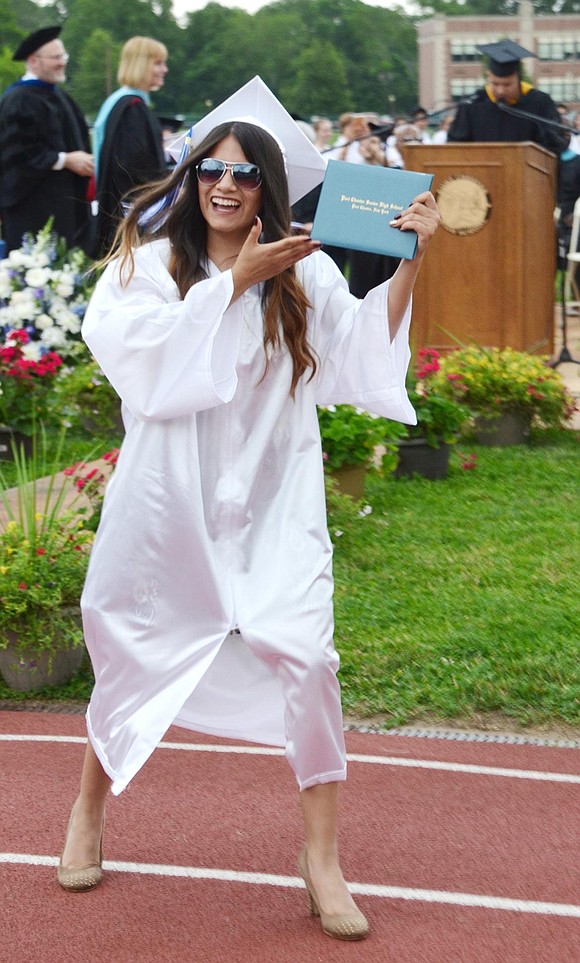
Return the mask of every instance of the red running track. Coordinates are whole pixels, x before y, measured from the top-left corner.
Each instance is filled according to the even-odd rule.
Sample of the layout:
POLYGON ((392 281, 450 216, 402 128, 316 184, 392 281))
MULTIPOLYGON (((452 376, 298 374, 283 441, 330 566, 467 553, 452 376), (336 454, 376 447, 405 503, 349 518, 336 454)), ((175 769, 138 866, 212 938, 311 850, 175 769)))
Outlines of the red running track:
POLYGON ((55 869, 70 805, 75 797, 83 752, 84 724, 82 716, 0 711, 0 893, 0 963, 50 963, 70 959, 84 963, 307 963, 350 960, 359 963, 572 963, 580 962, 580 882, 577 869, 580 834, 580 752, 576 749, 450 741, 348 731, 349 779, 343 791, 341 831, 343 870, 373 928, 369 940, 351 945, 327 938, 307 912, 305 892, 294 867, 301 842, 301 821, 294 778, 278 751, 223 742, 174 728, 128 789, 109 804, 105 841, 105 879, 95 891, 69 895, 56 884, 55 869))

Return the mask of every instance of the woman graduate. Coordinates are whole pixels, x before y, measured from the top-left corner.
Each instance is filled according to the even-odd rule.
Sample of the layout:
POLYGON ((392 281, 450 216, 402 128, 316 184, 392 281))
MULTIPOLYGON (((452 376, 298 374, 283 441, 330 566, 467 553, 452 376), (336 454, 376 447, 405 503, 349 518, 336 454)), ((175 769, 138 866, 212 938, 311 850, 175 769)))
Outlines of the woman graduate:
POLYGON ((322 178, 321 157, 258 77, 192 129, 190 153, 165 183, 151 186, 139 197, 120 230, 116 252, 98 283, 84 321, 84 338, 123 400, 127 434, 106 498, 82 602, 86 640, 95 671, 95 687, 87 714, 88 742, 79 795, 72 811, 57 879, 65 889, 87 889, 100 882, 105 801, 109 790, 118 795, 144 763, 171 724, 226 737, 282 746, 299 786, 306 840, 299 864, 313 912, 329 936, 354 940, 366 936, 368 923, 351 898, 339 867, 337 847, 338 787, 347 775, 336 655, 333 643, 331 545, 326 527, 323 468, 316 404, 351 403, 411 424, 416 418, 405 392, 411 292, 421 260, 440 220, 432 194, 419 195, 397 223, 401 230, 415 229, 419 238, 417 258, 402 262, 393 278, 356 301, 332 260, 308 237, 290 235, 290 203, 322 178), (161 210, 163 197, 178 194, 172 206, 161 210))

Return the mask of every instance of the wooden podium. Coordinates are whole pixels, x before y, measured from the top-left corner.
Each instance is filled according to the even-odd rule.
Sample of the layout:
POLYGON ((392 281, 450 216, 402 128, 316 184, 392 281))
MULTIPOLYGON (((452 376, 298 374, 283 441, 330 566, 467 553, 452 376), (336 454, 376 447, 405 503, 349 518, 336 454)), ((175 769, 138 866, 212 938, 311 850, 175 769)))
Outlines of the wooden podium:
POLYGON ((554 155, 531 142, 517 143, 452 143, 440 146, 416 145, 404 148, 406 169, 434 173, 433 191, 441 211, 443 222, 424 259, 415 289, 412 334, 413 348, 431 347, 443 352, 467 342, 547 354, 553 354, 556 242, 554 220, 557 161, 554 155))

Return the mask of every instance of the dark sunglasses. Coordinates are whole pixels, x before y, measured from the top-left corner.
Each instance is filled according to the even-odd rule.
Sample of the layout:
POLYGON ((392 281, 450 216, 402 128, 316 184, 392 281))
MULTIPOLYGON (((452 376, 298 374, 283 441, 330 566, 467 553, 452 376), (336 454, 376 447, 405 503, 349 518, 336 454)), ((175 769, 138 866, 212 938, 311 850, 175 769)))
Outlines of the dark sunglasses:
POLYGON ((229 170, 237 186, 246 191, 255 191, 261 186, 262 178, 260 168, 256 165, 249 163, 231 163, 213 158, 204 158, 196 167, 198 181, 205 186, 215 186, 224 176, 227 170, 229 170))

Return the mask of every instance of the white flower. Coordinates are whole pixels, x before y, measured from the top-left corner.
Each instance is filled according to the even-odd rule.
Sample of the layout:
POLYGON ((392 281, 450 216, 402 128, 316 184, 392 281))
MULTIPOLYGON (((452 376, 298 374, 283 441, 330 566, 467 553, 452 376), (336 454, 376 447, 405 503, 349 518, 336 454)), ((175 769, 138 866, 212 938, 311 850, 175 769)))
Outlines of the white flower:
POLYGON ((57 326, 53 326, 44 330, 41 335, 41 342, 45 345, 54 350, 67 346, 67 340, 65 332, 57 326))
POLYGON ((9 297, 12 291, 12 287, 11 280, 7 272, 0 270, 0 298, 5 299, 9 297))
POLYGON ((14 306, 14 312, 15 324, 18 320, 25 321, 31 321, 36 317, 39 312, 39 308, 33 299, 28 299, 30 300, 23 301, 14 306))
POLYGON ((58 322, 63 330, 71 334, 75 334, 81 331, 81 320, 72 312, 65 308, 63 308, 62 312, 59 312, 58 322))
POLYGON ((11 298, 11 305, 14 306, 29 302, 34 299, 34 295, 32 291, 26 289, 22 290, 18 290, 13 292, 11 298))
POLYGON ((74 285, 72 276, 63 275, 63 276, 55 282, 54 289, 55 293, 60 297, 66 299, 72 297, 74 290, 74 285))
POLYGON ((11 267, 16 268, 24 266, 32 266, 28 264, 29 259, 27 255, 20 249, 15 249, 10 252, 7 260, 11 267))
POLYGON ((41 350, 41 346, 39 342, 29 342, 29 343, 22 345, 22 354, 25 360, 39 361, 42 355, 41 350))
POLYGON ((19 320, 17 323, 15 312, 12 307, 8 306, 0 308, 0 323, 4 326, 17 327, 19 328, 23 326, 19 320))
POLYGON ((44 267, 34 267, 27 270, 24 278, 27 285, 32 288, 42 288, 51 280, 51 271, 44 267))
POLYGON ((45 314, 40 314, 35 320, 36 328, 42 331, 46 330, 54 325, 54 321, 49 315, 45 314))

